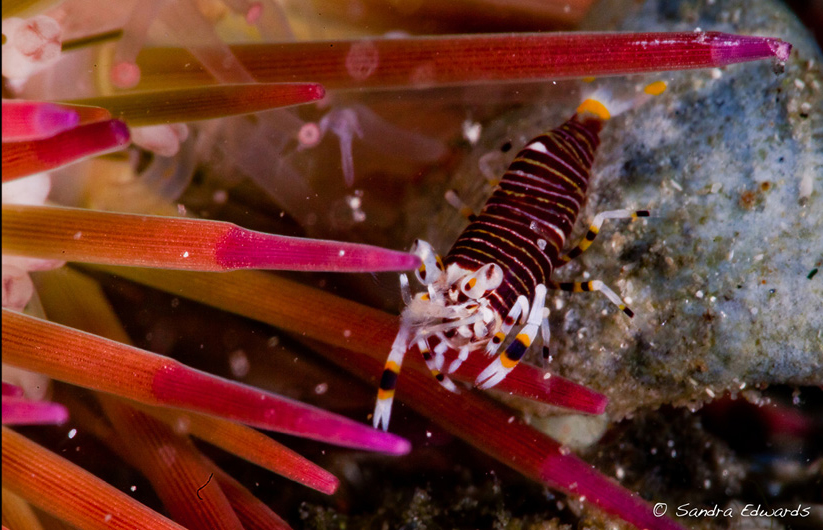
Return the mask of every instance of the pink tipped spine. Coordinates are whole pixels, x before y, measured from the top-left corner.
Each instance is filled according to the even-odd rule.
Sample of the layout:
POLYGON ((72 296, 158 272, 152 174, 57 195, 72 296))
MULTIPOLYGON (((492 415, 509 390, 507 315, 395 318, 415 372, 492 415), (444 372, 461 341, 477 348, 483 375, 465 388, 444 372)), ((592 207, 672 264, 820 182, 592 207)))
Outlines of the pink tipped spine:
POLYGON ((777 62, 785 63, 788 59, 792 48, 791 44, 776 38, 764 37, 730 35, 721 33, 707 32, 706 39, 711 43, 712 61, 719 66, 768 58, 774 58, 777 62))
MULTIPOLYGON (((724 66, 731 63, 773 58, 784 60, 791 46, 779 39, 734 35, 716 32, 650 32, 646 33, 527 33, 367 39, 340 41, 298 42, 231 46, 232 51, 241 65, 260 82, 318 82, 330 89, 428 88, 437 86, 506 81, 545 80, 667 71, 724 66)), ((166 72, 185 70, 193 58, 182 50, 158 49, 146 51, 144 70, 151 83, 158 83, 166 72)), ((202 67, 187 70, 187 83, 208 83, 202 67)))
MULTIPOLYGON (((589 388, 557 375, 553 375, 528 364, 520 363, 516 369, 495 387, 496 390, 509 393, 545 403, 589 414, 604 414, 609 399, 604 395, 589 388)), ((483 359, 477 359, 476 366, 472 366, 472 376, 467 380, 474 381, 485 366, 483 359)))
POLYGON ((227 418, 259 428, 281 432, 345 447, 362 449, 398 455, 407 454, 411 448, 409 441, 394 435, 375 430, 360 423, 305 404, 237 383, 221 379, 171 361, 155 372, 152 383, 152 392, 159 402, 167 406, 178 406, 227 418))
POLYGON ((247 230, 233 225, 215 247, 215 261, 225 270, 247 268, 270 269, 286 269, 298 271, 323 270, 334 272, 350 272, 411 270, 419 266, 419 258, 407 253, 359 244, 278 236, 247 230))
POLYGON ((189 368, 172 359, 71 328, 4 309, 2 313, 2 334, 4 349, 4 362, 17 366, 23 366, 57 379, 90 389, 112 393, 149 405, 174 406, 196 412, 215 415, 264 429, 292 434, 346 447, 377 451, 390 454, 404 454, 410 451, 410 442, 397 436, 372 429, 358 422, 267 392, 189 368), (91 358, 85 352, 96 351, 98 356, 91 358))
POLYGON ((172 217, 144 216, 45 206, 3 205, 3 252, 7 254, 85 262, 187 270, 224 271, 246 268, 338 272, 365 272, 410 270, 419 266, 419 259, 412 254, 361 244, 290 237, 248 230, 226 222, 172 217))
POLYGON ((3 170, 2 180, 4 182, 32 174, 54 169, 90 156, 94 156, 125 147, 130 141, 130 134, 126 125, 118 120, 109 120, 76 127, 49 138, 24 142, 11 142, 3 144, 2 160, 3 170))
POLYGON ((52 103, 46 102, 15 100, 2 100, 2 142, 15 141, 26 141, 47 138, 77 126, 80 120, 79 114, 72 109, 52 103))
POLYGON ((15 398, 22 397, 24 393, 23 389, 20 387, 6 382, 2 382, 2 397, 11 397, 15 398))
POLYGON ((686 530, 667 515, 658 515, 640 496, 625 489, 600 473, 591 465, 572 454, 562 454, 566 451, 555 442, 555 446, 545 449, 537 478, 550 487, 557 488, 586 499, 605 511, 616 515, 640 529, 669 530, 686 530))
POLYGON ((33 425, 64 424, 68 419, 68 411, 64 406, 55 403, 29 400, 4 396, 2 402, 2 425, 33 425))
MULTIPOLYGON (((525 363, 521 363, 493 389, 532 400, 589 414, 603 414, 609 401, 606 396, 589 388, 557 375, 551 374, 534 366, 525 363)), ((481 355, 470 355, 453 375, 454 379, 472 383, 489 362, 481 355)), ((408 354, 412 359, 411 364, 418 365, 417 360, 421 357, 417 346, 413 346, 408 354)), ((457 353, 453 351, 447 354, 447 360, 452 360, 448 356, 457 353)))

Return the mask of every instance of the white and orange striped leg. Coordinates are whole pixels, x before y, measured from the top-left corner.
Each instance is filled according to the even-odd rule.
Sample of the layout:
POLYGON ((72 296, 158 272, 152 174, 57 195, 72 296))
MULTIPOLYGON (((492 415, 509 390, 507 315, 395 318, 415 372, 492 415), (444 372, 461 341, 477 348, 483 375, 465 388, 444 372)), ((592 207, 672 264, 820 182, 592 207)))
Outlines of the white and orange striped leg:
POLYGON ((589 248, 599 233, 603 223, 607 219, 628 219, 635 220, 642 217, 647 217, 651 214, 646 210, 635 210, 637 211, 622 209, 624 210, 613 210, 601 212, 596 215, 586 234, 581 242, 566 254, 560 256, 561 261, 567 262, 579 256, 589 248))
POLYGON ((616 306, 629 317, 633 319, 634 313, 619 296, 600 280, 595 280, 584 282, 549 282, 549 288, 572 292, 585 292, 598 291, 605 296, 616 306))
POLYGON ((495 354, 518 319, 521 315, 527 315, 529 305, 526 296, 520 295, 506 317, 504 319, 501 328, 488 342, 485 351, 486 355, 490 357, 495 354))
POLYGON ((401 325, 386 363, 381 377, 373 419, 373 426, 386 431, 388 428, 395 391, 404 356, 407 350, 410 331, 409 326, 401 320, 401 325))
POLYGON ((545 317, 544 312, 547 289, 545 285, 539 283, 535 289, 535 293, 526 324, 506 350, 502 353, 480 373, 476 379, 475 384, 479 389, 487 389, 496 385, 505 378, 520 361, 525 353, 531 345, 545 317))
POLYGON ((452 392, 459 392, 453 381, 444 374, 437 368, 435 360, 432 355, 427 340, 425 339, 420 339, 417 343, 419 349, 424 360, 432 375, 443 387, 452 392))

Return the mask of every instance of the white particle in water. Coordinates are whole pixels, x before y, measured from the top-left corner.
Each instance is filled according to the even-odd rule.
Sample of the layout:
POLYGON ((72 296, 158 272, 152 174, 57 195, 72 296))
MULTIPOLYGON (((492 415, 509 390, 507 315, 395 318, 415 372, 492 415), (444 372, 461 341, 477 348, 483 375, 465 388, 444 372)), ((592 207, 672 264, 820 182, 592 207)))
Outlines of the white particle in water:
POLYGON ((186 416, 182 415, 177 417, 173 426, 174 432, 179 435, 185 435, 189 433, 190 429, 190 418, 186 416))
POLYGON ((468 141, 471 145, 475 145, 478 141, 482 130, 482 126, 480 123, 471 121, 472 120, 465 120, 462 125, 462 130, 464 139, 468 141))
POLYGON ((328 384, 326 383, 321 383, 317 385, 316 386, 314 390, 317 395, 322 395, 326 393, 328 389, 328 384))
POLYGON ((226 203, 228 199, 228 194, 226 190, 219 189, 221 190, 216 190, 213 194, 212 199, 215 204, 219 204, 221 205, 226 203))
POLYGON ((70 430, 67 435, 69 439, 73 439, 76 435, 77 433, 77 429, 74 428, 70 430))
POLYGON ((250 371, 250 363, 244 350, 239 349, 232 352, 229 356, 229 364, 232 375, 236 378, 244 378, 250 371))
POLYGON ((362 199, 360 197, 354 196, 347 196, 346 199, 350 208, 354 209, 358 209, 360 208, 362 203, 362 199))

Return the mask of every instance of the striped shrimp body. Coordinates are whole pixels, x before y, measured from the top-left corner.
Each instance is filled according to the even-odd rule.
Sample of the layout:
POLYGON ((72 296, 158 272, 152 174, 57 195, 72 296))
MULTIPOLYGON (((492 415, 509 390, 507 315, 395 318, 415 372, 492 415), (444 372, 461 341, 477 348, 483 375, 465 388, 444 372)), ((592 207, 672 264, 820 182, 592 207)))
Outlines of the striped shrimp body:
MULTIPOLYGON (((412 296, 407 276, 401 274, 401 288, 406 306, 401 315, 400 329, 395 339, 381 378, 373 421, 375 427, 388 428, 395 388, 405 352, 416 345, 434 377, 448 390, 457 392, 457 387, 447 374, 454 372, 469 355, 479 351, 493 359, 477 378, 474 385, 482 389, 490 388, 501 382, 519 362, 540 332, 543 343, 543 355, 547 358, 550 334, 548 321, 549 311, 545 304, 548 289, 599 291, 629 316, 633 315, 620 298, 600 281, 577 283, 556 283, 551 280, 553 271, 585 251, 595 238, 604 220, 612 218, 635 218, 649 215, 646 211, 615 210, 597 214, 583 241, 566 254, 562 252, 586 197, 590 171, 603 123, 613 116, 631 108, 649 97, 663 92, 665 84, 658 81, 645 87, 643 94, 629 100, 616 100, 595 94, 583 102, 572 117, 560 126, 531 140, 516 156, 478 216, 461 207, 471 221, 442 260, 426 241, 416 240, 411 250, 423 261, 415 275, 426 290, 412 296), (520 329, 502 353, 496 353, 516 325, 520 329), (458 351, 457 357, 445 367, 445 353, 449 350, 458 351)), ((459 201, 453 193, 447 200, 458 206, 459 201)))

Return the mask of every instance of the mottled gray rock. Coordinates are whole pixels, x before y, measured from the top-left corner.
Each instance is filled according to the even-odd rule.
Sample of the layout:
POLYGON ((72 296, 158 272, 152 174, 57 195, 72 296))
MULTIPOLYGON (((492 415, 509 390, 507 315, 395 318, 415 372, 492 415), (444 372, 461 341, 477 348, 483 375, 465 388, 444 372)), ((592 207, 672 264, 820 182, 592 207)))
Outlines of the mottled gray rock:
MULTIPOLYGON (((823 274, 812 276, 823 260, 823 95, 819 49, 794 16, 775 3, 720 2, 697 9, 692 2, 648 2, 616 29, 642 31, 695 29, 775 36, 791 42, 795 48, 783 74, 777 75, 768 61, 664 75, 670 89, 661 97, 611 121, 604 130, 589 197, 578 230, 599 211, 623 208, 650 208, 654 217, 639 222, 608 221, 592 248, 574 263, 557 272, 556 280, 601 279, 630 301, 637 317, 630 321, 598 294, 559 294, 551 300, 553 371, 602 391, 611 398, 609 414, 618 419, 640 408, 670 404, 696 406, 719 395, 769 384, 823 385, 823 274)), ((568 94, 549 105, 515 112, 486 127, 477 151, 456 177, 454 185, 474 204, 480 204, 489 191, 478 174, 483 165, 500 175, 511 157, 529 138, 567 119, 580 95, 568 94), (510 140, 515 147, 504 155, 499 147, 510 140)), ((445 251, 455 235, 443 226, 462 226, 446 211, 427 234, 445 251)), ((605 80, 616 91, 625 90, 628 83, 648 82, 645 78, 605 80)))

